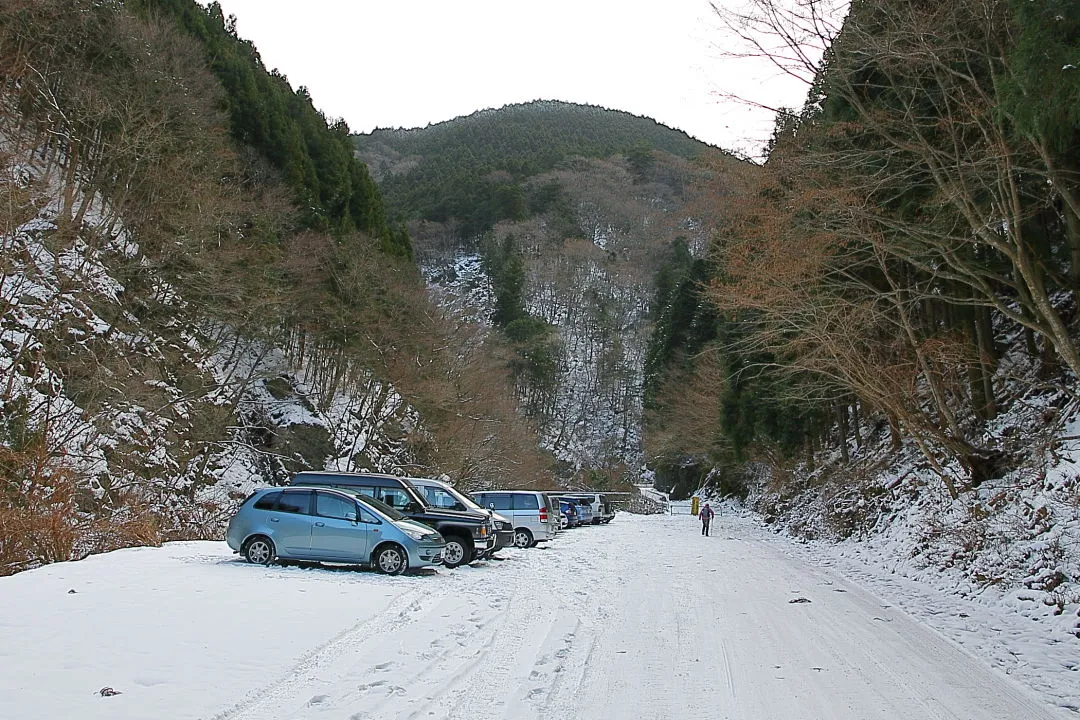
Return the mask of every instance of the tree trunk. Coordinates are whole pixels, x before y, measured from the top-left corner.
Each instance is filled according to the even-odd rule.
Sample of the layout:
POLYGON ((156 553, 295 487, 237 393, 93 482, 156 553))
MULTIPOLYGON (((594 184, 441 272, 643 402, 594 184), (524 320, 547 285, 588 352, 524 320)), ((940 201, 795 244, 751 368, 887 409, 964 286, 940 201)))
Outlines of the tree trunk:
POLYGON ((1069 273, 1073 294, 1075 308, 1080 312, 1080 218, 1068 204, 1063 203, 1063 212, 1066 223, 1066 233, 1070 254, 1070 269, 1069 273))
POLYGON ((846 403, 839 403, 838 408, 839 439, 841 452, 843 461, 847 463, 850 459, 848 445, 848 411, 846 403))
POLYGON ((974 312, 974 327, 981 371, 981 380, 983 384, 984 414, 985 419, 989 420, 996 417, 997 409, 993 386, 993 375, 997 359, 990 313, 990 309, 986 307, 975 307, 974 312))
POLYGON ((896 417, 891 413, 887 415, 890 431, 890 446, 893 451, 899 450, 901 446, 901 432, 899 423, 896 417))

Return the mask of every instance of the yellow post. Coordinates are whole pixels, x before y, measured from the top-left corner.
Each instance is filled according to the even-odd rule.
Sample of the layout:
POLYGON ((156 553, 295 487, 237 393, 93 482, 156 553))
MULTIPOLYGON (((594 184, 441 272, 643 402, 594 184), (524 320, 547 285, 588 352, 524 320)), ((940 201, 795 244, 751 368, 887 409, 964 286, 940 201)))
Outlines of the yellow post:
POLYGON ((700 498, 697 496, 693 496, 691 502, 691 515, 697 516, 700 510, 700 498))

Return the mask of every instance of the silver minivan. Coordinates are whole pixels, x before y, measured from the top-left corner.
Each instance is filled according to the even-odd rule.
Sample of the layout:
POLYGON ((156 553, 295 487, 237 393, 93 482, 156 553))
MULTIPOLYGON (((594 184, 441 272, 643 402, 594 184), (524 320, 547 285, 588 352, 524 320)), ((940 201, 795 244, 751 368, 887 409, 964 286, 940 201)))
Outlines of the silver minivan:
POLYGON ((538 491, 515 490, 474 491, 471 495, 478 504, 510 519, 514 525, 514 544, 520 548, 532 547, 539 543, 549 541, 555 538, 559 527, 559 513, 557 502, 549 494, 538 491))

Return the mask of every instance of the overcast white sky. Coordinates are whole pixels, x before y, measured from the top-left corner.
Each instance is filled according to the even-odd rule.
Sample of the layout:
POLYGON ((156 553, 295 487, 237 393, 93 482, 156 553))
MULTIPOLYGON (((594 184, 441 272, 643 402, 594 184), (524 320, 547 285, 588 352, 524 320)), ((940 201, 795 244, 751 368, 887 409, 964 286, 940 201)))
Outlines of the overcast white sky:
POLYGON ((767 68, 721 60, 718 48, 725 43, 721 27, 707 0, 381 0, 219 0, 225 13, 236 15, 238 35, 254 42, 267 66, 285 74, 294 87, 307 86, 317 107, 331 118, 344 118, 354 132, 368 132, 377 127, 419 127, 489 108, 542 98, 597 105, 650 117, 720 147, 757 154, 772 128, 772 113, 722 98, 725 92, 751 97, 766 104, 800 106, 806 90, 767 68))

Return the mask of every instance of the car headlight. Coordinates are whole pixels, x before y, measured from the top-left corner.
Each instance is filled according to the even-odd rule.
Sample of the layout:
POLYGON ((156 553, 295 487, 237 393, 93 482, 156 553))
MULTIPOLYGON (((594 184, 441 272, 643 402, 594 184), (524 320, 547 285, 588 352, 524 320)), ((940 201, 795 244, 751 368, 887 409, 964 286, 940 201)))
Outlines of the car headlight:
POLYGON ((428 537, 428 533, 419 530, 409 529, 403 529, 403 532, 408 536, 415 541, 423 541, 428 537))

